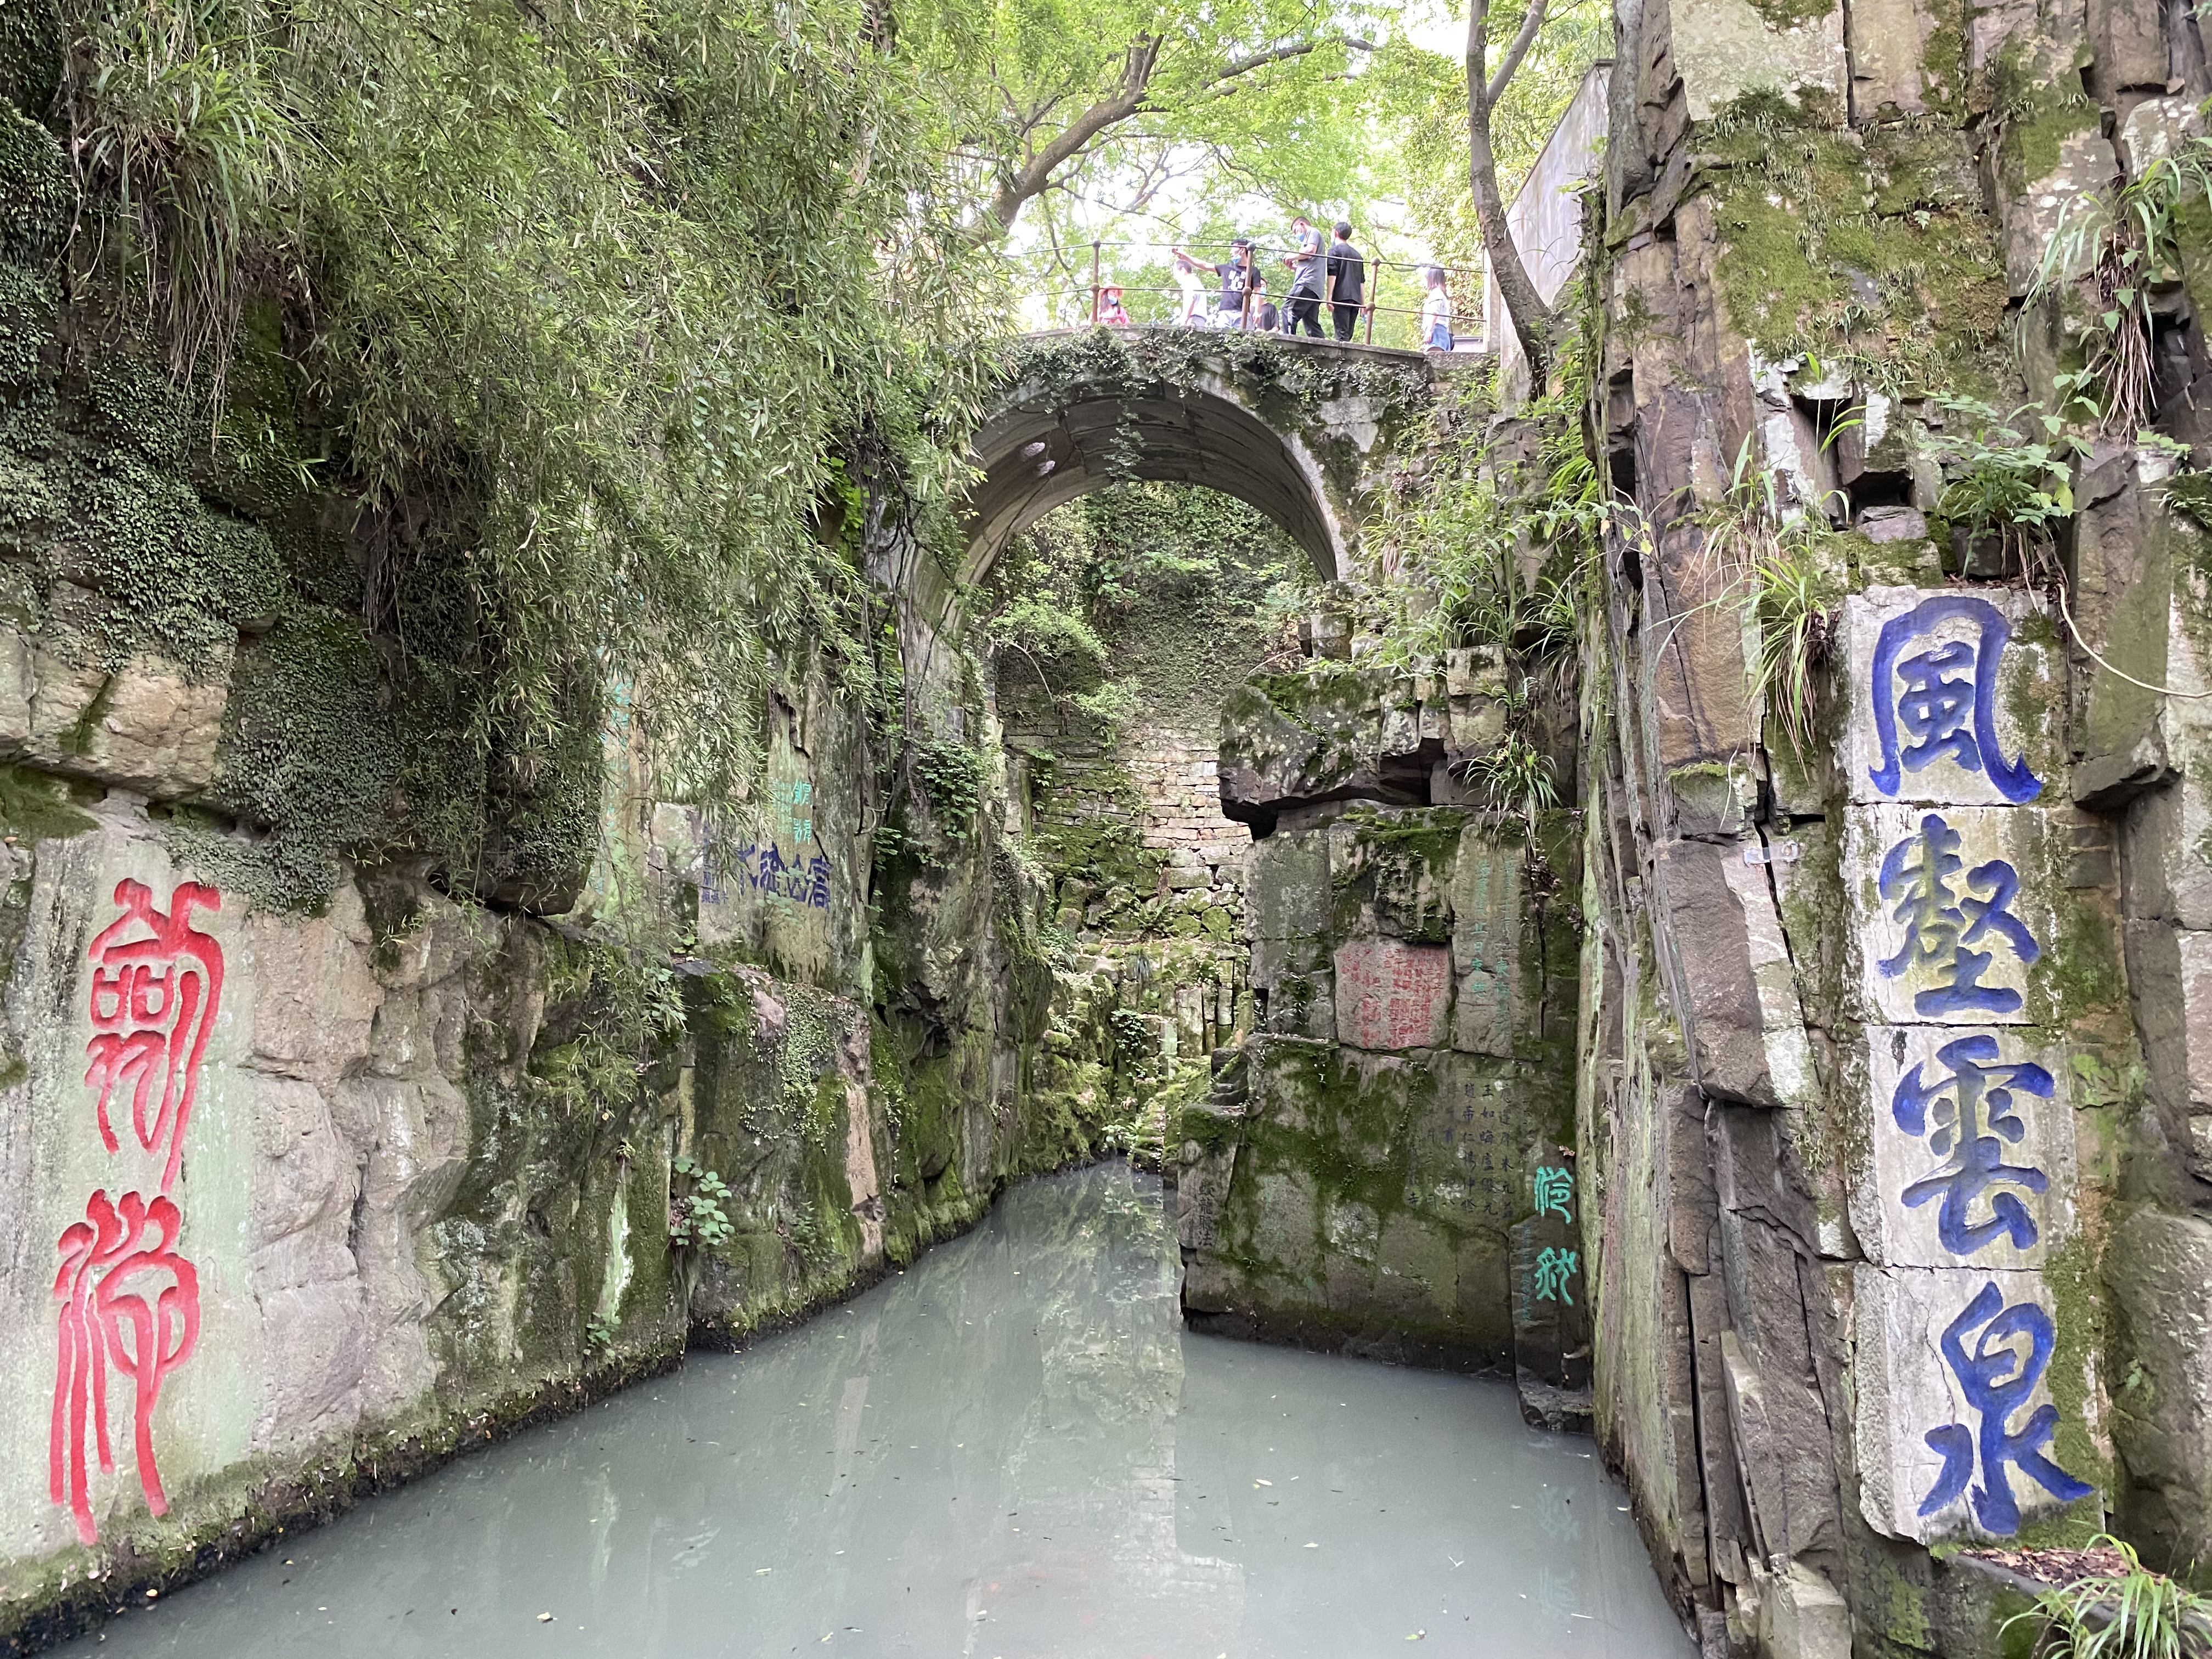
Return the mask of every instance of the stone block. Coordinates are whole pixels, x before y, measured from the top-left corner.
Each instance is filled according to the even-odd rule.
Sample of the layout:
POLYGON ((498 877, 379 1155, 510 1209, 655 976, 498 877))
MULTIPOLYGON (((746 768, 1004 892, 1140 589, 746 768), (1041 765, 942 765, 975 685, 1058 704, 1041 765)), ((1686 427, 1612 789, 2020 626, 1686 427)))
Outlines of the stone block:
POLYGON ((1942 591, 1876 586, 1846 600, 1843 672, 1851 696, 1844 760, 1850 800, 1952 805, 2019 805, 2039 798, 2064 775, 2063 701, 2057 678, 2060 669, 2041 618, 2030 625, 2027 595, 2009 590, 1942 591))
POLYGON ((2038 1267, 2074 1234, 2076 1161, 2069 1068, 2063 1044, 2031 1028, 1963 1031, 1940 1026, 1870 1027, 1867 1034, 1870 1153, 1856 1174, 1851 1205, 1852 1223, 1869 1261, 1882 1266, 2025 1269, 2038 1267))
POLYGON ((1456 1054, 1438 1054, 1426 1068, 1434 1092, 1413 1098, 1405 1185, 1408 1202, 1461 1228, 1500 1236, 1529 1208, 1528 1159, 1533 1156, 1549 1156, 1543 1125, 1531 1109, 1527 1085, 1512 1071, 1488 1061, 1456 1054))
POLYGON ((2055 902, 2064 891, 2053 875, 2050 815, 2002 807, 1880 805, 1846 808, 1843 876, 1858 921, 1859 986, 1871 1022, 1982 1025, 2029 1023, 2050 1015, 2056 996, 2051 972, 2060 964, 2052 946, 2059 941, 2055 902))
MULTIPOLYGON (((30 654, 29 723, 20 752, 41 767, 166 800, 202 790, 212 781, 228 690, 230 655, 228 647, 204 676, 188 676, 181 666, 150 653, 138 653, 112 676, 94 665, 73 663, 34 644, 30 654)), ((7 692, 0 687, 0 720, 6 719, 7 692)))
POLYGON ((1759 1570, 1755 1576, 1759 1604, 1758 1638, 1759 1659, 1850 1659, 1854 1650, 1852 1623, 1847 1602, 1828 1581, 1805 1564, 1792 1559, 1778 1573, 1759 1570))
MULTIPOLYGON (((1930 1542, 1951 1537, 2014 1537, 2024 1522, 2094 1495, 2094 1469, 2065 1469, 2051 1439, 2060 1421, 2051 1374, 2058 1313, 2041 1275, 2028 1272, 1861 1267, 1854 1272, 1855 1397, 1862 1511, 1869 1524, 1886 1535, 1930 1542)), ((2086 1376, 2066 1379, 2077 1395, 2089 1385, 2086 1376)))
MULTIPOLYGON (((2081 211, 2081 198, 2107 192, 2119 165, 2113 144, 2098 128, 2093 108, 2082 130, 2063 136, 2057 145, 2058 163, 2043 178, 2022 180, 2021 191, 2002 204, 2005 266, 2010 291, 2015 298, 2025 296, 2032 289, 2046 246, 2063 220, 2081 211)), ((1985 51, 2001 54, 2004 40, 2016 31, 1996 23, 1994 15, 1976 18, 1974 35, 1985 51)), ((2037 33, 2036 8, 2031 4, 2017 9, 2025 14, 2027 33, 2032 37, 2037 33)))
MULTIPOLYGON (((1534 1425, 1558 1430, 1570 1426, 1569 1419, 1587 1416, 1591 1371, 1590 1307, 1581 1258, 1583 1241, 1571 1218, 1572 1205, 1564 1200, 1515 1223, 1511 1230, 1512 1335, 1516 1385, 1521 1395, 1524 1419, 1534 1425)), ((1543 1167, 1571 1173, 1571 1165, 1564 1161, 1543 1167)))
POLYGON ((1413 945, 1388 937, 1352 940, 1337 947, 1334 954, 1337 1038, 1347 1047, 1372 1050, 1441 1048, 1448 1041, 1453 985, 1450 951, 1442 947, 1413 945))
POLYGON ((1203 1127, 1205 1138, 1186 1139, 1179 1159, 1176 1190, 1176 1218, 1178 1244, 1184 1252, 1212 1252, 1218 1247, 1220 1218, 1233 1181, 1237 1146, 1235 1120, 1206 1114, 1212 1121, 1200 1125, 1198 1108, 1186 1108, 1183 1120, 1187 1128, 1203 1127))
MULTIPOLYGON (((2148 167, 2171 155, 2204 130, 2196 100, 2186 95, 2147 98, 2127 112, 2119 126, 2122 155, 2132 175, 2139 177, 2148 167)), ((2159 50, 2163 58, 2163 42, 2159 50)))
POLYGON ((1252 843, 1246 855, 1247 927, 1254 951, 1252 974, 1255 986, 1269 986, 1285 972, 1310 972, 1327 962, 1326 932, 1332 908, 1328 836, 1326 831, 1283 831, 1252 843))
POLYGON ((1826 93, 1841 106, 1847 97, 1847 69, 1841 5, 1778 29, 1748 0, 1674 0, 1671 9, 1673 59, 1680 76, 1691 120, 1703 123, 1747 91, 1769 91, 1799 99, 1806 91, 1826 93))
POLYGON ((1317 1279, 1323 1266, 1320 1237, 1321 1197, 1310 1176, 1298 1170, 1272 1170, 1257 1172, 1249 1186, 1250 1197, 1240 1204, 1236 1213, 1240 1235, 1224 1242, 1229 1253, 1249 1260, 1271 1275, 1311 1282, 1317 1279))
POLYGON ((1865 125, 1882 115, 1912 116, 1924 112, 1923 50, 1928 22, 1917 0, 1854 0, 1845 12, 1850 70, 1850 112, 1855 125, 1865 125))
POLYGON ((2124 1502, 2139 1506, 2130 1533, 2157 1538, 2170 1560, 2177 1564, 2212 1555, 2212 1221, 2144 1207, 2130 1215, 2116 1230, 2108 1259, 2107 1279, 2121 1325, 2123 1360, 2142 1380, 2125 1392, 2125 1411, 2115 1413, 2113 1435, 2131 1489, 2124 1502))
POLYGON ((33 689, 31 638, 22 629, 0 622, 0 755, 17 755, 30 736, 32 719, 31 700, 33 689))
POLYGON ((1455 754, 1475 754, 1486 752, 1496 747, 1506 733, 1506 715, 1503 705, 1494 698, 1480 696, 1453 699, 1449 706, 1449 745, 1455 754))
POLYGON ((1677 1006, 1691 1046, 1695 1077, 1705 1091, 1723 1098, 1767 1105, 1780 1104, 1767 1054, 1765 1018, 1752 957, 1744 907, 1731 884, 1730 860, 1741 865, 1740 848, 1676 840, 1658 848, 1657 867, 1665 907, 1662 923, 1672 966, 1681 987, 1677 1006))

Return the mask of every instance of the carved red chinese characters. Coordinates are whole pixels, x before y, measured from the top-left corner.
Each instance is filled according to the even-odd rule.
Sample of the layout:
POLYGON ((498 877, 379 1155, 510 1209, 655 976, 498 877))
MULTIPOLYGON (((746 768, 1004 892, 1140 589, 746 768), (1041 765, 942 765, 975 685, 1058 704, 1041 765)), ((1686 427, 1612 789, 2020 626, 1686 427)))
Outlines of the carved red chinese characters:
POLYGON ((112 1204, 105 1191, 96 1191, 88 1201, 86 1221, 72 1224, 58 1241, 63 1261, 53 1291, 61 1303, 59 1358, 50 1437, 50 1488, 54 1502, 69 1504, 82 1541, 93 1544, 97 1535, 90 1509, 86 1435, 90 1428, 103 1472, 115 1468, 107 1425, 106 1382, 110 1366, 133 1382, 134 1448, 141 1485, 154 1516, 167 1510, 152 1444, 152 1418, 164 1377, 191 1356, 197 1341, 199 1312, 197 1272, 174 1249, 183 1222, 178 1206, 165 1195, 148 1202, 135 1191, 112 1204))
POLYGON ((166 1194, 175 1182, 201 1063, 220 1002, 223 957, 216 939, 190 926, 192 908, 219 908, 220 895, 213 889, 186 882, 175 888, 167 913, 154 908, 149 889, 127 878, 116 888, 115 899, 127 913, 94 938, 88 951, 93 965, 88 1084, 99 1090, 97 1114, 103 1140, 111 1154, 119 1149, 109 1114, 115 1085, 127 1079, 131 1086, 131 1125, 141 1146, 165 1156, 160 1189, 166 1194))
POLYGON ((138 1478, 150 1511, 158 1517, 168 1509, 153 1445, 153 1418, 166 1377, 191 1357, 201 1316, 197 1269, 178 1249, 185 1218, 169 1192, 181 1173, 185 1137, 221 998, 224 957, 216 939, 191 925, 193 909, 218 910, 220 893, 194 883, 179 884, 166 912, 155 908, 150 889, 125 878, 113 894, 125 913, 94 938, 88 950, 91 968, 88 1085, 97 1091, 94 1116, 108 1155, 134 1159, 114 1129, 118 1089, 129 1088, 131 1139, 159 1166, 158 1193, 94 1191, 82 1219, 66 1227, 58 1243, 61 1261, 52 1292, 59 1306, 58 1363, 50 1431, 50 1490, 53 1501, 68 1506, 84 1543, 97 1541, 90 1486, 93 1454, 103 1473, 116 1468, 107 1413, 110 1375, 132 1385, 133 1446, 138 1478))

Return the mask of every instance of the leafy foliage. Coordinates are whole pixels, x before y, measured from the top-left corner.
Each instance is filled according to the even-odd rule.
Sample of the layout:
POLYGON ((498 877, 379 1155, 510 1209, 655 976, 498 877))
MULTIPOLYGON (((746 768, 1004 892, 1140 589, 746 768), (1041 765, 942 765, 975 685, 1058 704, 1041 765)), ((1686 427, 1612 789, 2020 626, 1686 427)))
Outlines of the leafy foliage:
POLYGON ((2049 550, 2057 526, 2074 512, 2070 464, 2086 447, 2059 417, 2039 405, 2024 405, 2006 415, 1978 400, 1948 397, 1933 402, 1949 419, 1941 431, 1920 423, 1914 432, 1916 446, 1941 468, 1945 483, 1936 507, 1940 515, 1972 538, 1994 538, 2010 553, 2024 560, 2049 550))
POLYGON ((2168 1577, 2144 1568, 2134 1547, 2111 1535, 2099 1535, 2090 1546, 2116 1551, 2124 1564, 2120 1571, 2088 1577, 2042 1593, 2034 1609, 2007 1621, 2006 1629, 2024 1621, 2041 1626, 2034 1652, 2039 1659, 2197 1659, 2212 1651, 2212 1599, 2199 1595, 2168 1577))
MULTIPOLYGON (((1479 270, 1484 255, 1468 169, 1467 94, 1462 58, 1405 41, 1395 43, 1371 72, 1389 81, 1389 99, 1376 110, 1376 121, 1387 149, 1377 183, 1394 194, 1402 192, 1413 227, 1434 257, 1449 265, 1479 270)), ((1592 64, 1612 51, 1612 19, 1605 8, 1583 2, 1554 8, 1491 118, 1500 193, 1509 202, 1515 197, 1592 64)), ((1486 20, 1492 65, 1522 26, 1524 7, 1493 5, 1486 20)), ((1463 303, 1480 304, 1480 295, 1464 295, 1463 303)))
POLYGON ((1812 750, 1816 667, 1825 659, 1832 639, 1832 612, 1841 598, 1838 584, 1824 566, 1820 550, 1831 533, 1826 513, 1839 501, 1800 504, 1790 499, 1774 471, 1752 464, 1753 440, 1747 438, 1739 450, 1723 499, 1695 515, 1705 538, 1703 557, 1716 569, 1723 601, 1741 607, 1755 628, 1757 639, 1752 696, 1778 724, 1792 749, 1802 757, 1812 750))
MULTIPOLYGON (((434 0, 406 8, 254 0, 67 0, 68 70, 61 99, 94 231, 77 276, 119 283, 160 328, 177 373, 215 387, 248 288, 278 295, 324 448, 313 475, 361 506, 369 623, 402 643, 406 664, 526 791, 542 757, 618 685, 672 763, 672 793, 712 795, 755 763, 754 697, 769 649, 819 642, 850 681, 874 672, 855 638, 856 577, 847 544, 812 534, 813 508, 842 485, 832 458, 856 456, 926 507, 957 483, 966 433, 988 385, 997 265, 959 227, 943 99, 917 61, 880 50, 866 7, 637 0, 516 12, 489 0, 434 0)), ((267 434, 266 410, 226 416, 228 447, 248 453, 267 434)))
POLYGON ((1390 629, 1390 647, 1400 656, 1429 654, 1467 646, 1507 646, 1536 659, 1558 660, 1574 646, 1581 577, 1591 566, 1598 538, 1617 509, 1585 449, 1578 420, 1577 372, 1571 362, 1566 374, 1571 390, 1532 401, 1511 430, 1500 431, 1467 408, 1439 411, 1421 448, 1429 459, 1422 475, 1407 481, 1385 501, 1376 536, 1413 551, 1419 584, 1390 629))
MULTIPOLYGON (((1217 628, 1277 636, 1302 609, 1315 579, 1306 556, 1255 508, 1214 491, 1156 483, 1127 483, 1109 487, 1054 511, 1013 543, 986 582, 984 629, 1004 693, 1041 693, 1063 726, 1074 716, 1092 740, 1105 748, 1147 696, 1135 664, 1115 660, 1108 637, 1143 630, 1151 617, 1203 615, 1217 628)), ((1204 676, 1205 665, 1184 665, 1204 676)))
POLYGON ((687 1156, 678 1156, 671 1165, 676 1190, 672 1194, 669 1237, 672 1248, 681 1250, 712 1250, 726 1243, 736 1231, 724 1207, 731 1190, 720 1175, 687 1156))
POLYGON ((2089 343, 2081 370, 2062 379, 2062 392, 2081 398, 2100 429, 2131 434, 2146 425, 2156 411, 2150 295, 2156 288, 2178 283, 2179 218, 2192 200, 2212 204, 2212 139, 2193 134, 2180 140, 2171 152, 2154 159, 2114 193, 2087 191, 2068 198, 2042 252, 2028 298, 2030 307, 2081 284, 2089 310, 2089 343))
POLYGON ((1486 804, 1491 810, 1514 812, 1533 825, 1537 813, 1557 805, 1557 793, 1551 764, 1521 726, 1510 726, 1497 746, 1474 757, 1466 763, 1466 779, 1482 791, 1486 804))

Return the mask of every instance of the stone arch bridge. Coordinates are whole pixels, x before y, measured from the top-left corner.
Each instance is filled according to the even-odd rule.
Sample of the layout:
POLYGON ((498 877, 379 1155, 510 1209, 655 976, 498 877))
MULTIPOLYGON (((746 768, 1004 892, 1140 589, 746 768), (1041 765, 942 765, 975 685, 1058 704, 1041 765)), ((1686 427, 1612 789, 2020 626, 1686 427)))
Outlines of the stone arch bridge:
POLYGON ((965 503, 967 581, 986 576, 1011 538, 1058 506, 1115 483, 1134 478, 1206 486, 1237 496, 1267 515, 1306 550, 1326 580, 1350 574, 1375 483, 1387 465, 1396 439, 1433 404, 1438 375, 1455 372, 1417 353, 1265 335, 1167 328, 1137 328, 1030 336, 1012 356, 1002 401, 978 432, 975 455, 981 471, 965 503))

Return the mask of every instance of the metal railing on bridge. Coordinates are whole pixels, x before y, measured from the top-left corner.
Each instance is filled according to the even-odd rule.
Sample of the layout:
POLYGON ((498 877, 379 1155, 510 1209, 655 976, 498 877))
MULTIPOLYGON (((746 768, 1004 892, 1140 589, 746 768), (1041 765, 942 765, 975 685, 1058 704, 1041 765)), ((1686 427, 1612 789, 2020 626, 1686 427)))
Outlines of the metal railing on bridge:
MULTIPOLYGON (((1290 334, 1289 289, 1293 273, 1285 262, 1291 249, 1255 241, 1251 248, 1249 271, 1265 285, 1224 293, 1220 268, 1236 258, 1232 244, 1095 240, 1090 244, 1091 283, 1046 290, 1049 326, 1164 325, 1263 331, 1267 307, 1275 307, 1273 331, 1290 334)), ((1484 297, 1482 270, 1426 262, 1388 261, 1362 252, 1363 294, 1356 307, 1335 303, 1325 240, 1323 282, 1316 319, 1323 337, 1372 346, 1418 350, 1428 345, 1423 319, 1431 271, 1442 273, 1451 332, 1458 349, 1479 345, 1484 297)))

